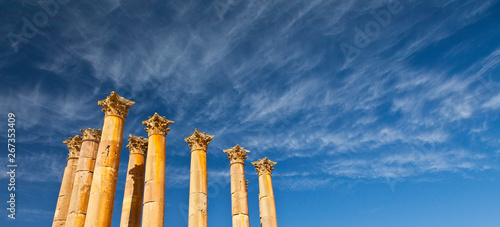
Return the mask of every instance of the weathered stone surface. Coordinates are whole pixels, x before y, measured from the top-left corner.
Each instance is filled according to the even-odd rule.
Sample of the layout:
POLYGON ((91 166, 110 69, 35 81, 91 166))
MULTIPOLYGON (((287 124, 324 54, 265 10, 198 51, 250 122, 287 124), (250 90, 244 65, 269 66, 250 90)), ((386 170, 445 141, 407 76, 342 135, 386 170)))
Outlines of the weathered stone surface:
POLYGON ((135 136, 130 134, 129 137, 129 142, 127 146, 125 147, 129 148, 131 154, 137 153, 142 155, 145 156, 147 152, 148 143, 148 139, 146 138, 135 136))
POLYGON ((69 156, 67 164, 65 168, 57 203, 52 226, 66 226, 67 216, 71 199, 72 192, 74 183, 76 169, 81 146, 81 137, 77 135, 73 137, 66 141, 62 141, 69 147, 69 156))
POLYGON ((260 211, 261 227, 277 227, 277 223, 275 203, 274 194, 272 184, 271 173, 275 166, 277 162, 273 162, 266 157, 266 158, 251 163, 255 166, 259 179, 259 203, 260 211))
POLYGON ((99 129, 90 129, 90 128, 85 130, 81 129, 80 131, 82 132, 82 141, 91 141, 99 143, 101 138, 101 130, 99 129))
POLYGON ((249 219, 248 214, 239 214, 237 215, 233 215, 232 218, 233 227, 245 227, 249 226, 249 219))
POLYGON ((166 119, 166 117, 162 117, 155 113, 153 117, 148 117, 148 120, 142 122, 143 125, 146 126, 146 131, 148 132, 148 136, 155 135, 159 135, 166 136, 170 129, 168 128, 170 124, 172 124, 175 122, 166 119))
POLYGON ((206 133, 198 131, 199 130, 195 129, 195 132, 190 134, 190 136, 184 139, 187 142, 191 149, 191 151, 198 150, 203 150, 206 152, 208 146, 210 142, 214 137, 213 135, 207 135, 206 133))
POLYGON ((247 182, 245 178, 244 162, 246 158, 246 154, 251 151, 246 150, 238 145, 234 147, 223 151, 227 154, 230 161, 231 190, 232 210, 232 215, 233 227, 249 227, 248 209, 247 186, 247 182))
POLYGON ((277 227, 277 221, 275 217, 262 217, 261 220, 261 226, 264 227, 277 227))
POLYGON ((274 196, 272 185, 272 179, 270 174, 264 174, 259 176, 259 190, 260 196, 274 196))
POLYGON ((71 226, 71 227, 75 226, 76 227, 76 226, 83 227, 85 222, 86 214, 77 214, 79 213, 75 214, 75 223, 77 224, 73 225, 69 225, 69 224, 68 222, 68 227, 71 226))
POLYGON ((188 144, 191 150, 190 185, 189 210, 188 212, 189 216, 188 223, 188 227, 207 227, 207 192, 208 188, 207 179, 207 167, 206 160, 207 148, 210 142, 215 137, 212 135, 208 135, 195 129, 194 133, 191 133, 189 137, 185 138, 185 140, 188 144))
POLYGON ((190 193, 204 193, 206 194, 208 189, 207 188, 207 171, 204 171, 199 170, 195 171, 191 171, 190 186, 190 193))
POLYGON ((148 121, 143 121, 143 125, 145 125, 148 133, 148 145, 146 161, 145 176, 144 199, 143 213, 142 226, 160 227, 164 227, 165 201, 165 185, 166 145, 166 135, 169 130, 168 126, 174 122, 169 120, 164 117, 160 117, 156 112, 153 117, 148 117, 148 121))
POLYGON ((204 214, 199 213, 195 213, 190 215, 189 216, 189 222, 188 226, 206 227, 207 227, 207 216, 204 214))
POLYGON ((105 99, 97 103, 104 108, 105 115, 100 144, 99 144, 90 193, 87 212, 87 216, 85 222, 85 227, 107 227, 111 226, 112 217, 119 165, 122 144, 124 123, 130 107, 136 103, 126 99, 113 92, 105 99))
POLYGON ((240 214, 244 214, 248 215, 248 209, 247 192, 245 191, 236 191, 231 194, 232 206, 232 212, 233 216, 236 215, 240 214))
POLYGON ((66 225, 66 221, 54 221, 52 226, 55 227, 65 227, 66 225))
POLYGON ((191 209, 189 209, 189 216, 196 215, 200 215, 205 216, 205 220, 206 219, 207 211, 207 194, 203 193, 191 193, 190 196, 189 205, 191 209))
POLYGON ((142 137, 137 137, 129 134, 129 144, 126 146, 130 149, 130 153, 128 167, 123 200, 122 211, 120 226, 123 227, 140 227, 141 222, 142 204, 144 191, 145 165, 145 156, 147 152, 147 148, 148 140, 142 137))
POLYGON ((244 164, 245 159, 247 158, 245 155, 251 151, 246 150, 238 145, 235 146, 235 147, 222 151, 227 154, 231 164, 236 163, 240 163, 244 164))
POLYGON ((142 226, 161 227, 165 226, 164 225, 164 213, 165 207, 164 203, 160 202, 149 202, 144 204, 143 211, 144 215, 143 216, 142 222, 142 226))
POLYGON ((65 141, 62 142, 67 145, 69 150, 69 157, 68 159, 74 158, 78 158, 82 143, 82 139, 79 135, 75 135, 75 137, 69 137, 69 139, 65 141))
POLYGON ((259 176, 263 174, 271 174, 272 170, 274 170, 274 165, 276 165, 276 162, 273 162, 266 157, 262 159, 255 162, 252 162, 252 165, 254 165, 259 176))
POLYGON ((71 201, 67 218, 67 226, 76 226, 81 227, 84 225, 90 192, 90 188, 91 186, 97 153, 101 136, 101 130, 97 129, 88 129, 84 130, 81 130, 82 134, 82 143, 74 181, 74 186, 72 192, 71 201))
POLYGON ((117 116, 123 119, 126 119, 130 107, 135 104, 135 102, 130 100, 128 100, 122 97, 113 91, 112 91, 110 95, 106 99, 99 101, 98 100, 98 105, 103 107, 103 112, 105 112, 105 116, 117 116))

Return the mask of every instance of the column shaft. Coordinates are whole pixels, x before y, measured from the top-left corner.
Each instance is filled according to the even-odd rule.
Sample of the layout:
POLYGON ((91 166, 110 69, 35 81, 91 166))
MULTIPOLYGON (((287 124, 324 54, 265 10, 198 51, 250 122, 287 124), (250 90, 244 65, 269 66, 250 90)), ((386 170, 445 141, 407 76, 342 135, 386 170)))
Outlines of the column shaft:
POLYGON ((249 227, 248 204, 247 192, 246 185, 244 165, 243 163, 236 162, 230 165, 231 189, 232 211, 232 217, 233 227, 249 227))
POLYGON ((270 174, 263 174, 259 176, 259 203, 261 223, 261 227, 277 227, 277 223, 275 203, 274 195, 271 176, 270 174))
POLYGON ((93 175, 97 153, 99 145, 100 134, 100 130, 88 130, 84 131, 82 130, 84 140, 83 140, 81 148, 80 155, 77 166, 72 194, 67 221, 67 226, 76 227, 84 227, 88 202, 89 201, 90 191, 93 175), (90 137, 94 137, 93 139, 85 138, 86 136, 90 137))
POLYGON ((149 136, 147 155, 145 179, 144 200, 143 213, 142 226, 155 227, 164 227, 165 201, 165 185, 166 143, 166 139, 164 135, 155 134, 149 136))
POLYGON ((78 160, 80 150, 82 141, 80 136, 76 135, 75 137, 70 137, 69 140, 63 141, 69 148, 69 157, 67 160, 67 165, 65 168, 60 190, 57 203, 53 221, 53 227, 57 227, 66 226, 67 215, 71 199, 71 197, 75 176, 78 160))
POLYGON ((255 167, 259 178, 259 205, 260 211, 261 227, 277 227, 277 223, 275 202, 273 188, 272 184, 271 173, 277 163, 270 160, 267 157, 252 163, 255 167))
POLYGON ((147 139, 130 135, 129 144, 130 153, 127 174, 125 186, 120 227, 140 227, 141 223, 142 204, 143 200, 145 172, 145 155, 147 147, 147 139))
POLYGON ((104 118, 104 122, 101 141, 99 145, 95 169, 90 192, 90 196, 88 204, 87 215, 85 222, 85 227, 107 227, 111 226, 112 217, 116 187, 122 143, 123 133, 123 129, 125 120, 118 116, 112 115, 108 115, 104 118))
POLYGON ((249 227, 248 201, 247 194, 247 182, 245 178, 245 166, 246 154, 251 151, 246 150, 238 145, 235 146, 235 147, 222 151, 227 154, 230 161, 231 192, 232 210, 232 219, 233 227, 249 227))
POLYGON ((63 178, 57 203, 52 227, 61 227, 66 226, 66 220, 70 203, 73 186, 74 179, 77 166, 78 158, 69 158, 67 165, 65 168, 63 178))
POLYGON ((185 138, 185 140, 189 145, 191 149, 190 185, 189 204, 189 210, 188 212, 189 216, 188 227, 207 227, 207 187, 208 189, 207 180, 207 162, 206 158, 207 154, 207 148, 210 142, 215 137, 212 135, 208 135, 195 129, 194 133, 191 133, 189 137, 185 138))
POLYGON ((165 117, 160 117, 156 112, 153 117, 148 117, 148 120, 141 122, 146 126, 146 130, 148 133, 148 145, 146 162, 144 199, 142 225, 144 227, 164 227, 165 203, 165 189, 166 149, 166 135, 169 130, 168 126, 174 122, 166 119, 165 117))
POLYGON ((206 156, 206 151, 201 149, 191 151, 191 159, 190 182, 189 209, 189 218, 188 227, 207 227, 207 179, 206 156))

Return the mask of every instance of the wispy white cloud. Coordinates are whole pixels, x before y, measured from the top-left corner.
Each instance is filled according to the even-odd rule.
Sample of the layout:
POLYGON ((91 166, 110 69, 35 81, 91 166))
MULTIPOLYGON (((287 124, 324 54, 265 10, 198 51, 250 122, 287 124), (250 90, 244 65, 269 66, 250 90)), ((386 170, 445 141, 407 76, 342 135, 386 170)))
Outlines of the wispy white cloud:
MULTIPOLYGON (((16 157, 18 168, 16 168, 16 180, 26 182, 61 182, 67 162, 64 157, 69 153, 66 148, 62 148, 61 151, 56 151, 40 150, 36 152, 28 152, 24 150, 17 150, 16 157), (39 170, 43 168, 43 172, 39 170)), ((9 177, 7 174, 2 174, 0 177, 5 179, 9 177)), ((7 166, 2 167, 3 172, 9 171, 7 166)), ((2 158, 3 162, 7 164, 7 158, 2 158)), ((65 147, 67 146, 61 143, 65 147)))
MULTIPOLYGON (((82 91, 75 85, 56 94, 47 91, 47 85, 40 83, 33 87, 20 89, 0 97, 0 109, 17 111, 21 128, 33 133, 28 142, 58 144, 62 135, 71 136, 80 128, 99 127, 103 114, 95 103, 109 94, 108 87, 129 93, 128 98, 139 102, 132 107, 126 126, 129 133, 145 135, 140 119, 149 112, 169 113, 167 118, 176 121, 177 133, 173 130, 167 138, 177 147, 186 147, 182 139, 197 126, 216 136, 208 153, 223 158, 221 150, 238 143, 252 150, 249 159, 271 154, 279 161, 300 157, 331 158, 341 154, 353 155, 332 163, 327 173, 334 176, 363 177, 369 178, 397 176, 401 177, 434 172, 481 169, 482 158, 462 158, 458 152, 427 154, 423 160, 404 161, 403 157, 392 156, 392 163, 384 159, 362 159, 363 154, 388 149, 393 152, 400 146, 412 146, 453 144, 457 132, 472 130, 470 123, 477 115, 500 108, 500 95, 494 96, 492 86, 478 97, 478 83, 496 72, 500 57, 498 49, 476 59, 459 71, 444 64, 413 65, 419 54, 481 19, 494 1, 430 2, 403 1, 404 13, 393 17, 391 23, 352 61, 344 61, 335 43, 349 40, 354 27, 363 25, 372 10, 380 10, 388 1, 281 1, 244 4, 227 12, 221 20, 213 7, 202 7, 194 1, 171 1, 157 5, 162 10, 171 12, 166 16, 153 6, 148 4, 116 1, 78 3, 78 7, 67 7, 53 26, 61 32, 52 35, 52 39, 60 41, 59 46, 43 49, 48 57, 35 64, 36 68, 67 81, 86 76, 95 89, 82 91), (400 165, 419 165, 417 169, 408 170, 400 165)), ((188 167, 168 167, 167 182, 173 187, 185 187, 189 180, 188 167)), ((319 179, 307 181, 300 176, 283 177, 282 184, 303 191, 299 184, 324 186, 333 182, 319 179)), ((443 50, 443 56, 450 58, 467 49, 471 41, 464 46, 443 50)), ((217 181, 227 178, 227 172, 208 173, 217 181)), ((189 153, 175 148, 171 154, 186 157, 189 153)), ((480 137, 487 130, 477 133, 480 137)))
POLYGON ((366 159, 341 159, 333 161, 325 161, 322 167, 327 174, 338 177, 359 178, 371 179, 378 178, 402 178, 431 173, 481 171, 491 167, 486 166, 482 166, 476 162, 485 160, 486 156, 481 154, 475 154, 467 151, 459 150, 457 151, 451 151, 443 152, 439 151, 427 152, 404 152, 395 154, 378 156, 378 158, 366 159))
POLYGON ((500 94, 497 94, 497 95, 493 97, 482 105, 485 108, 495 109, 499 109, 500 107, 500 94))

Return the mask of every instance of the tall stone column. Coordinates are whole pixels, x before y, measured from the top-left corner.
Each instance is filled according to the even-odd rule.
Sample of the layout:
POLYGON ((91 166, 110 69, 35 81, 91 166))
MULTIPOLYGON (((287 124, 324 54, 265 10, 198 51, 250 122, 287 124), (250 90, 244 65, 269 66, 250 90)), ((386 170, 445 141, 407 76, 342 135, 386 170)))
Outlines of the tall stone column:
POLYGON ((271 172, 274 168, 274 165, 278 163, 273 162, 266 157, 251 164, 255 166, 259 179, 259 203, 260 211, 261 227, 277 227, 277 223, 275 203, 274 195, 271 176, 271 172))
POLYGON ((231 190, 232 212, 232 219, 233 227, 249 227, 248 205, 247 190, 247 182, 245 178, 244 162, 246 158, 246 154, 251 151, 246 150, 238 145, 235 146, 235 147, 222 151, 227 154, 230 161, 231 190))
POLYGON ((84 227, 88 202, 90 194, 90 190, 93 176, 96 158, 101 135, 101 129, 87 129, 85 130, 81 130, 82 134, 82 142, 79 159, 78 161, 72 193, 67 220, 67 226, 76 227, 84 227))
POLYGON ((209 135, 196 129, 190 136, 184 139, 189 144, 191 151, 191 159, 190 182, 189 209, 189 216, 188 227, 207 227, 207 187, 208 189, 207 180, 207 163, 206 158, 208 145, 214 136, 213 135, 209 135))
POLYGON ((160 117, 156 112, 153 117, 148 117, 149 119, 143 122, 148 133, 148 144, 146 165, 145 182, 143 213, 142 226, 146 227, 164 227, 165 203, 165 191, 166 145, 166 135, 169 130, 168 126, 174 122, 166 119, 165 117, 160 117))
POLYGON ((148 145, 148 141, 146 138, 129 135, 129 143, 127 147, 130 151, 128 167, 125 186, 121 218, 120 227, 140 227, 141 221, 142 205, 144 189, 145 160, 148 145))
POLYGON ((101 140, 98 150, 90 194, 86 220, 85 221, 85 227, 107 227, 111 226, 114 201, 119 165, 123 136, 123 131, 125 119, 129 111, 129 107, 136 103, 126 99, 111 91, 111 95, 104 100, 98 102, 98 105, 102 106, 105 114, 101 140))
POLYGON ((77 135, 72 138, 70 136, 69 140, 63 141, 69 148, 69 157, 67 160, 67 165, 65 168, 60 190, 59 194, 52 226, 55 227, 61 227, 66 226, 66 221, 71 198, 75 174, 77 166, 78 159, 81 146, 81 137, 77 135))

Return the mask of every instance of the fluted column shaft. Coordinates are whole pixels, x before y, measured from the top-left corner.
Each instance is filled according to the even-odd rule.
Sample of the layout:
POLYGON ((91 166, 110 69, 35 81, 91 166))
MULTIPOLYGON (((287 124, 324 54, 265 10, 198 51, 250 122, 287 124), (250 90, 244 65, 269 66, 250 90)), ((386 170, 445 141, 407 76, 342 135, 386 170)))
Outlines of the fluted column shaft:
POLYGON ((140 227, 141 221, 142 205, 144 189, 145 169, 145 158, 148 141, 144 138, 130 135, 129 143, 127 146, 130 150, 129 160, 127 173, 124 194, 120 227, 140 227))
POLYGON ((228 150, 223 151, 228 154, 228 158, 230 159, 230 167, 231 189, 232 213, 232 219, 233 227, 249 227, 249 214, 248 209, 247 186, 247 182, 245 178, 244 162, 246 158, 246 153, 250 153, 238 145, 228 150))
POLYGON ((101 130, 88 129, 86 130, 81 130, 83 140, 81 148, 79 160, 78 161, 72 193, 67 220, 67 226, 76 227, 84 227, 88 203, 95 164, 101 134, 101 130))
POLYGON ((57 203, 52 226, 55 227, 61 227, 66 226, 67 215, 71 199, 72 192, 75 175, 81 143, 81 139, 78 135, 63 143, 67 144, 70 150, 69 158, 67 160, 67 165, 65 168, 60 190, 57 203))
POLYGON ((99 145, 94 174, 91 187, 89 201, 85 223, 85 227, 110 227, 111 225, 114 202, 115 196, 119 165, 123 136, 123 131, 126 115, 128 112, 128 108, 134 104, 134 102, 127 100, 113 92, 105 99, 97 103, 105 108, 102 110, 106 113, 103 127, 101 141, 99 145))
POLYGON ((142 226, 146 227, 164 227, 165 205, 165 187, 166 151, 166 140, 165 136, 168 131, 168 125, 174 122, 169 121, 155 113, 154 117, 149 117, 149 120, 143 122, 148 132, 148 145, 146 162, 145 181, 142 226))
POLYGON ((207 227, 207 187, 208 189, 207 180, 207 162, 206 158, 207 152, 207 146, 214 136, 203 133, 195 129, 195 132, 185 139, 185 140, 189 145, 191 149, 191 158, 190 181, 189 207, 188 214, 189 216, 188 227, 207 227))

